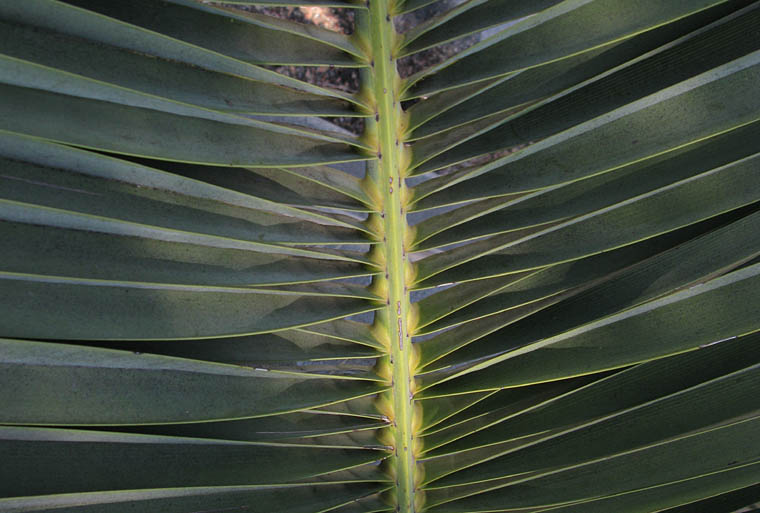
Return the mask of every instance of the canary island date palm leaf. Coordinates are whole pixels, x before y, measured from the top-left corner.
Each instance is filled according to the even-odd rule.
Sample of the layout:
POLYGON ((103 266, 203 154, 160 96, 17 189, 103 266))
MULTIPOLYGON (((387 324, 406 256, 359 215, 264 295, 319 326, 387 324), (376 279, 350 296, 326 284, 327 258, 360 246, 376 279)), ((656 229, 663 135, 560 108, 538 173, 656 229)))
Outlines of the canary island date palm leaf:
POLYGON ((153 512, 363 513, 610 512, 733 513, 760 499, 760 0, 278 0, 213 2, 194 0, 23 0, 0 4, 0 512, 98 513, 153 512), (351 35, 275 15, 271 7, 343 8, 355 24, 351 35), (330 68, 353 70, 361 85, 354 91, 294 78, 330 68), (437 48, 439 61, 402 77, 399 65, 437 48), (324 120, 336 117, 360 119, 361 134, 341 130, 324 120))

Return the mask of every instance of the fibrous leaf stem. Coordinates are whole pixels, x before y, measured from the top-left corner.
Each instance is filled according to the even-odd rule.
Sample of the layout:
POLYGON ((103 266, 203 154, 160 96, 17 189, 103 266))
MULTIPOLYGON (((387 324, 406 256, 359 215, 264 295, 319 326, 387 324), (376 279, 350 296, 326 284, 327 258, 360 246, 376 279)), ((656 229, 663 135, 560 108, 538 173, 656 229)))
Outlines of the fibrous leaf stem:
POLYGON ((423 493, 417 490, 422 480, 422 468, 416 462, 421 446, 416 437, 422 414, 414 399, 416 385, 414 376, 418 360, 417 350, 410 341, 417 319, 407 290, 414 277, 414 267, 408 258, 407 249, 413 239, 406 214, 410 196, 404 181, 409 165, 409 152, 401 139, 406 127, 406 118, 399 101, 402 84, 396 68, 396 53, 399 41, 392 22, 394 0, 369 0, 367 12, 357 14, 356 38, 365 52, 368 66, 362 77, 362 99, 373 111, 365 130, 364 139, 376 152, 374 161, 369 164, 365 185, 379 212, 368 219, 368 226, 378 239, 372 258, 385 271, 372 282, 373 291, 385 300, 385 308, 377 312, 373 328, 376 336, 387 349, 387 354, 378 364, 378 373, 390 381, 391 389, 378 398, 378 408, 391 420, 391 426, 380 433, 381 441, 392 448, 384 467, 396 484, 388 498, 398 512, 405 513, 419 512, 424 502, 423 493))

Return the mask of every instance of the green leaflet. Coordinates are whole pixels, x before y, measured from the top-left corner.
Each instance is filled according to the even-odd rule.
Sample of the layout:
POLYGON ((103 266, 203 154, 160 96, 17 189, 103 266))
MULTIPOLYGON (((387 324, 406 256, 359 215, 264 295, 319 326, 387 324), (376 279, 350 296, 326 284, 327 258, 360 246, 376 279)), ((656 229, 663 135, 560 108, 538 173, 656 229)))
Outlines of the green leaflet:
POLYGON ((186 438, 55 429, 4 427, 0 429, 0 444, 6 454, 12 454, 10 464, 2 470, 2 494, 34 495, 80 491, 126 490, 145 488, 167 488, 209 486, 235 486, 255 484, 283 484, 301 478, 307 478, 331 471, 355 466, 382 458, 382 453, 366 450, 325 449, 296 446, 259 444, 186 438), (161 466, 150 465, 150 461, 163 461, 161 466), (77 463, 72 470, 71 458, 77 463))
POLYGON ((2 388, 9 392, 4 395, 1 421, 6 424, 93 425, 147 424, 217 420, 263 416, 321 406, 379 392, 383 387, 366 381, 290 373, 141 353, 136 351, 125 351, 28 341, 3 339, 0 343, 3 356, 2 388))
POLYGON ((372 496, 367 498, 358 500, 348 505, 336 509, 334 513, 375 513, 394 510, 393 508, 377 496, 372 496))
MULTIPOLYGON (((549 267, 515 284, 515 288, 508 287, 504 290, 469 306, 432 325, 427 331, 442 330, 421 346, 422 367, 428 370, 447 366, 447 357, 430 369, 429 364, 489 334, 534 315, 555 304, 581 293, 589 287, 608 280, 620 269, 684 242, 706 227, 700 226, 701 230, 692 227, 612 251, 573 262, 549 267)), ((549 327, 531 323, 533 327, 544 329, 549 327)), ((458 354, 450 358, 460 362, 458 354)))
POLYGON ((399 4, 399 14, 408 12, 417 9, 433 3, 437 0, 402 0, 399 4))
POLYGON ((423 421, 423 433, 429 430, 450 418, 455 416, 461 412, 466 410, 491 396, 493 392, 481 392, 479 393, 429 399, 427 400, 423 397, 416 398, 417 401, 423 400, 422 406, 424 414, 423 421))
POLYGON ((604 76, 605 72, 646 53, 698 30, 713 22, 720 23, 722 19, 750 2, 744 1, 730 1, 616 43, 550 63, 494 79, 456 88, 436 95, 415 105, 410 109, 411 119, 415 137, 422 138, 491 114, 551 96, 597 76, 604 76), (450 97, 446 102, 441 99, 446 96, 450 97))
POLYGON ((382 349, 383 347, 374 337, 366 324, 346 319, 341 319, 326 323, 318 324, 302 328, 301 331, 327 337, 333 339, 346 341, 378 348, 382 349))
POLYGON ((538 224, 560 221, 635 198, 708 170, 751 155, 751 141, 758 137, 760 125, 754 123, 735 131, 687 146, 661 156, 639 162, 614 171, 568 184, 544 189, 516 199, 506 198, 494 198, 463 207, 442 216, 437 216, 421 223, 418 228, 418 238, 422 240, 423 234, 435 233, 421 244, 421 248, 437 247, 461 241, 465 236, 473 239, 528 227, 538 224))
POLYGON ((301 127, 293 124, 267 122, 265 115, 262 120, 236 112, 222 112, 180 102, 102 82, 10 57, 0 55, 0 68, 4 74, 16 78, 4 80, 8 84, 17 86, 103 101, 135 107, 139 107, 184 116, 215 121, 225 124, 249 126, 277 132, 318 138, 327 141, 345 142, 349 144, 360 145, 356 137, 301 127))
MULTIPOLYGON (((160 226, 180 231, 201 233, 233 239, 274 244, 314 245, 319 244, 361 244, 367 241, 348 226, 324 226, 333 219, 293 209, 283 209, 279 204, 270 210, 265 202, 248 201, 252 208, 231 208, 228 201, 204 198, 199 195, 178 195, 176 190, 160 191, 155 189, 145 190, 145 186, 139 183, 130 186, 111 180, 104 180, 32 164, 15 162, 0 158, 0 164, 3 168, 2 196, 4 200, 41 206, 101 218, 109 217, 136 224, 160 226), (297 222, 298 216, 308 222, 297 222)), ((245 198, 237 197, 239 203, 246 203, 245 198)))
POLYGON ((513 232, 452 249, 445 253, 435 254, 419 262, 419 280, 488 254, 510 255, 510 272, 523 271, 572 260, 622 246, 673 230, 752 203, 760 196, 760 190, 756 178, 760 155, 753 155, 745 159, 622 202, 544 229, 531 228, 513 232), (725 202, 715 201, 707 206, 706 199, 714 197, 716 190, 727 196, 725 202), (678 214, 670 217, 664 215, 674 204, 679 206, 678 214))
POLYGON ((430 456, 447 454, 517 439, 537 433, 537 425, 543 430, 565 428, 645 403, 736 371, 756 362, 760 357, 755 348, 760 337, 755 333, 738 339, 665 358, 643 363, 601 378, 596 375, 505 390, 494 395, 480 414, 448 429, 426 437, 425 444, 430 456), (533 403, 539 395, 536 391, 549 390, 548 399, 524 409, 516 409, 514 397, 528 397, 533 403), (635 383, 646 381, 650 386, 638 388, 635 383))
POLYGON ((339 403, 333 404, 314 410, 315 413, 333 415, 352 417, 367 419, 378 420, 384 422, 388 421, 387 417, 378 412, 374 402, 374 397, 370 396, 365 396, 339 403))
MULTIPOLYGON (((414 145, 415 162, 422 163, 432 158, 436 166, 507 148, 529 144, 624 106, 748 54, 760 48, 755 32, 760 15, 757 9, 748 8, 736 15, 728 17, 667 44, 651 52, 559 93, 537 102, 509 116, 502 115, 468 123, 436 137, 419 141, 414 145), (710 47, 709 57, 702 54, 705 47, 710 47)), ((511 94, 517 84, 511 84, 511 94)))
MULTIPOLYGON (((17 69, 24 70, 28 75, 7 73, 14 62, 7 58, 2 61, 5 67, 2 80, 20 85, 31 85, 33 77, 39 77, 36 83, 41 84, 44 67, 55 69, 58 73, 48 72, 48 76, 56 77, 59 86, 67 77, 67 73, 123 88, 227 113, 280 115, 284 116, 305 115, 332 115, 349 116, 356 115, 344 102, 328 99, 316 94, 301 93, 285 87, 203 69, 178 61, 152 58, 145 55, 54 32, 35 30, 28 26, 3 23, 0 33, 0 51, 6 56, 37 64, 22 67, 17 63, 17 69)), ((86 80, 75 81, 69 76, 71 85, 79 84, 83 93, 86 80)), ((112 89, 111 97, 118 97, 112 89)), ((90 84, 90 91, 94 90, 94 84, 90 84)), ((103 86, 101 95, 107 90, 103 86)))
POLYGON ((132 162, 143 162, 150 167, 266 200, 278 205, 293 207, 301 211, 311 210, 326 223, 337 222, 364 230, 356 219, 335 211, 343 211, 350 215, 360 215, 371 210, 361 192, 358 179, 336 168, 325 166, 317 166, 305 168, 254 168, 232 167, 221 170, 217 167, 135 158, 131 158, 132 162))
MULTIPOLYGON (((361 186, 360 180, 345 172, 333 167, 312 166, 303 168, 284 168, 276 170, 278 174, 287 173, 291 174, 299 179, 315 183, 349 197, 357 200, 362 203, 364 208, 371 210, 371 201, 367 193, 361 186)), ((259 172, 258 168, 255 172, 259 172)))
POLYGON ((686 0, 664 4, 655 0, 624 1, 620 0, 567 0, 557 5, 506 29, 458 54, 456 58, 424 71, 410 83, 413 84, 432 73, 437 73, 423 82, 415 90, 416 95, 428 94, 442 89, 486 79, 561 59, 629 38, 637 34, 674 21, 721 3, 716 0, 686 0))
MULTIPOLYGON (((431 370, 478 359, 503 350, 502 338, 506 336, 517 345, 545 338, 598 319, 693 284, 700 283, 741 265, 758 254, 760 243, 757 239, 758 214, 754 213, 707 234, 650 257, 642 253, 621 250, 583 260, 574 264, 554 266, 527 279, 482 302, 473 306, 471 315, 487 315, 499 310, 507 310, 544 294, 556 293, 566 288, 568 292, 546 300, 547 305, 538 304, 534 315, 524 321, 479 341, 440 360, 431 370), (633 255, 641 260, 635 263, 628 259, 633 255)), ((443 333, 438 339, 432 339, 424 344, 422 354, 427 356, 426 363, 452 348, 447 341, 453 339, 448 333, 457 332, 460 338, 459 347, 473 338, 463 338, 459 332, 472 333, 478 326, 443 333)))
MULTIPOLYGON (((269 436, 260 441, 256 433, 250 433, 247 428, 248 420, 239 420, 197 424, 186 424, 162 426, 150 426, 135 428, 127 428, 126 431, 144 434, 151 434, 208 438, 260 443, 278 446, 282 443, 299 446, 306 448, 313 448, 387 451, 389 447, 378 443, 376 429, 389 428, 386 423, 375 424, 374 429, 366 429, 334 434, 323 434, 305 437, 285 437, 269 436)), ((325 480, 330 481, 326 476, 319 476, 325 480)))
POLYGON ((418 302, 420 319, 418 324, 419 328, 415 333, 420 334, 425 333, 424 327, 490 295, 499 293, 502 289, 507 288, 515 282, 528 278, 532 274, 528 272, 510 275, 472 282, 454 286, 435 293, 423 299, 418 302))
POLYGON ((311 361, 320 363, 314 369, 327 368, 330 361, 373 359, 381 354, 377 350, 357 344, 315 335, 299 330, 287 330, 275 333, 215 339, 164 341, 153 342, 149 341, 123 342, 107 341, 91 343, 115 349, 171 356, 251 367, 261 367, 270 368, 274 365, 281 364, 307 366, 311 361))
POLYGON ((292 0, 209 2, 197 0, 30 0, 0 4, 0 338, 0 511, 77 513, 250 511, 294 513, 406 513, 727 511, 757 501, 758 446, 760 252, 758 163, 760 62, 758 0, 455 0, 303 0, 300 12, 292 0), (341 20, 354 23, 351 35, 317 26, 334 15, 331 7, 349 7, 341 20), (339 129, 322 117, 351 117, 361 136, 339 129), (398 74, 429 58, 442 60, 406 79, 398 74), (458 39, 465 51, 435 47, 458 39), (428 8, 441 14, 415 27, 428 8), (339 75, 335 90, 321 86, 339 75))
POLYGON ((0 225, 0 232, 9 245, 2 267, 4 271, 18 273, 36 272, 52 275, 107 280, 117 278, 124 281, 173 284, 221 286, 278 285, 373 275, 374 271, 329 253, 280 247, 132 224, 127 222, 78 216, 51 209, 42 209, 22 204, 0 202, 0 216, 5 222, 0 225), (38 255, 35 266, 30 265, 28 254, 38 255), (90 265, 94 261, 100 262, 97 266, 90 265))
POLYGON ((175 488, 152 490, 83 493, 42 496, 14 499, 0 499, 0 507, 9 513, 53 511, 60 513, 116 513, 128 508, 139 508, 170 513, 183 513, 196 508, 216 509, 245 508, 264 508, 273 511, 281 507, 292 513, 319 513, 330 511, 346 503, 351 503, 377 491, 379 486, 363 484, 340 485, 328 486, 256 486, 175 488))
POLYGON ((298 90, 324 95, 344 98, 355 102, 352 96, 317 87, 267 70, 231 56, 224 55, 206 48, 185 42, 158 32, 150 31, 53 0, 31 0, 22 4, 5 4, 0 7, 0 16, 3 20, 17 24, 25 24, 154 56, 170 60, 176 60, 213 71, 227 73, 265 82, 294 88, 298 90))
POLYGON ((231 124, 197 118, 190 118, 146 109, 132 108, 95 100, 83 99, 12 86, 0 86, 0 114, 5 122, 0 125, 1 129, 89 148, 130 155, 222 166, 293 166, 365 160, 342 145, 290 135, 281 134, 243 124, 231 124), (97 126, 90 123, 89 119, 99 119, 97 126))
POLYGON ((104 4, 87 0, 68 0, 68 4, 101 14, 111 20, 117 20, 126 25, 162 34, 171 38, 231 56, 242 61, 259 64, 356 65, 344 51, 358 52, 350 43, 337 34, 318 29, 313 29, 313 35, 303 29, 301 25, 260 16, 230 11, 181 0, 146 1, 140 0, 129 5, 113 3, 104 4))
MULTIPOLYGON (((755 264, 702 284, 647 303, 553 337, 523 346, 470 367, 467 371, 482 370, 438 386, 443 393, 474 391, 529 384, 597 372, 691 350, 713 343, 754 332, 760 327, 754 319, 744 316, 753 309, 757 296, 756 284, 760 267, 755 264), (649 336, 634 345, 620 346, 615 341, 633 337, 644 326, 650 326, 649 336), (584 359, 568 363, 566 354, 584 354, 584 359)), ((434 383, 436 378, 429 378, 428 383, 434 383)))
MULTIPOLYGON (((747 468, 747 478, 743 479, 720 480, 716 479, 717 483, 710 483, 710 492, 725 492, 707 499, 696 500, 697 497, 701 498, 707 495, 702 488, 701 492, 692 489, 688 500, 694 501, 684 505, 665 510, 669 513, 685 513, 687 510, 694 513, 706 513, 717 509, 725 511, 750 506, 757 497, 760 488, 757 484, 729 491, 725 491, 757 480, 756 474, 751 474, 752 468, 747 468)), ((725 476, 729 478, 734 476, 725 476)))
POLYGON ((517 478, 515 484, 438 506, 431 510, 437 512, 476 512, 517 510, 530 507, 538 508, 597 497, 605 493, 619 493, 678 481, 689 476, 699 476, 722 470, 728 467, 739 468, 744 465, 756 463, 758 455, 754 448, 749 450, 743 442, 754 440, 758 433, 758 418, 754 417, 710 430, 626 453, 614 458, 570 468, 538 477, 517 478), (702 458, 691 460, 688 468, 676 463, 695 454, 703 454, 702 458), (605 481, 598 478, 599 473, 605 473, 605 481), (631 479, 631 469, 637 471, 631 479))
MULTIPOLYGON (((591 375, 516 388, 506 389, 492 392, 487 399, 473 408, 454 417, 436 430, 425 434, 424 444, 426 457, 432 458, 478 447, 478 441, 498 431, 498 427, 481 434, 480 430, 485 430, 499 422, 518 417, 518 424, 524 418, 529 417, 533 410, 543 411, 547 404, 551 405, 556 401, 563 405, 565 396, 576 393, 605 379, 599 375, 591 375)), ((497 439, 493 445, 538 434, 561 427, 549 423, 535 425, 512 438, 497 439)))
POLYGON ((209 338, 248 335, 308 325, 377 309, 377 304, 361 299, 305 296, 295 293, 244 288, 154 284, 111 280, 93 280, 10 273, 0 273, 4 293, 0 301, 7 316, 0 320, 2 331, 12 337, 27 338, 139 340, 209 338))
MULTIPOLYGON (((514 407, 514 411, 522 411, 526 404, 530 405, 543 394, 543 390, 549 389, 549 397, 556 395, 556 390, 561 390, 564 385, 556 386, 558 382, 553 382, 551 386, 546 387, 542 384, 512 389, 475 393, 472 397, 480 395, 483 399, 454 414, 437 425, 424 431, 423 436, 432 440, 437 439, 439 435, 445 437, 447 431, 461 424, 475 420, 491 412, 496 411, 505 406, 514 407)), ((569 387, 579 386, 577 382, 586 382, 582 380, 574 379, 567 382, 572 382, 569 387)), ((426 439, 425 451, 433 450, 432 444, 426 439)), ((443 396, 435 399, 455 399, 462 396, 443 396)), ((424 401, 426 395, 423 391, 420 395, 424 401)))
MULTIPOLYGON (((568 428, 564 431, 505 454, 500 454, 499 445, 456 453, 446 456, 430 456, 426 463, 426 478, 432 487, 479 482, 543 470, 561 468, 596 459, 607 458, 631 449, 676 437, 683 433, 697 432, 733 419, 756 414, 757 406, 755 398, 760 390, 760 366, 756 365, 676 393, 669 396, 660 397, 648 403, 568 428)), ((548 426, 542 426, 544 431, 550 433, 548 426)))
POLYGON ((687 480, 618 495, 601 498, 586 502, 582 502, 577 505, 541 510, 559 513, 602 513, 611 509, 636 511, 652 507, 669 508, 661 511, 669 513, 711 513, 717 511, 729 512, 751 504, 758 496, 760 486, 752 484, 757 481, 757 473, 760 468, 758 464, 754 463, 734 469, 729 469, 687 480), (711 494, 721 494, 704 500, 698 500, 711 494))
MULTIPOLYGON (((758 463, 751 463, 732 468, 722 469, 711 473, 669 483, 663 483, 641 489, 584 499, 573 502, 569 505, 542 507, 538 509, 531 507, 511 509, 508 511, 574 513, 587 512, 600 513, 610 511, 610 508, 618 508, 622 511, 646 511, 652 507, 665 507, 702 497, 756 482, 757 478, 758 463)), ((431 491, 428 496, 432 504, 439 504, 460 498, 487 488, 482 484, 465 486, 460 488, 447 488, 431 491)), ((691 512, 712 513, 716 509, 698 509, 700 504, 690 503, 684 507, 693 509, 673 509, 681 513, 691 512)), ((747 505, 757 495, 752 495, 756 488, 751 486, 746 489, 744 496, 740 494, 734 499, 745 500, 742 504, 747 505)), ((708 506, 714 504, 709 499, 704 504, 708 506)), ((720 511, 734 511, 729 508, 720 511)), ((726 505, 732 504, 729 498, 726 505)), ((724 504, 717 500, 716 504, 724 504)))
POLYGON ((94 200, 105 192, 131 194, 136 202, 140 198, 188 207, 238 217, 255 216, 258 211, 284 216, 267 218, 285 223, 284 217, 301 219, 326 224, 355 226, 330 217, 285 205, 280 201, 261 196, 263 186, 255 183, 246 184, 239 176, 240 171, 250 174, 251 179, 256 175, 238 168, 228 169, 188 165, 174 166, 167 164, 167 170, 52 143, 39 139, 8 132, 0 132, 0 156, 17 163, 6 162, 3 178, 13 179, 12 165, 19 168, 24 172, 16 172, 16 179, 22 179, 35 172, 52 181, 50 186, 56 188, 55 180, 68 188, 58 190, 73 192, 86 187, 97 188, 89 197, 94 200))
MULTIPOLYGON (((406 138, 421 138, 430 135, 425 128, 428 123, 435 124, 433 120, 441 116, 445 117, 448 112, 460 105, 467 103, 505 80, 504 78, 499 78, 453 89, 436 95, 418 102, 411 106, 407 111, 409 114, 410 128, 406 138)), ((494 113, 492 109, 485 110, 480 116, 475 115, 470 119, 477 119, 494 113)), ((450 126, 446 125, 448 129, 459 124, 455 122, 450 126)), ((471 108, 466 110, 470 112, 471 108)))
MULTIPOLYGON (((520 152, 512 154, 480 167, 469 178, 486 173, 475 180, 468 180, 467 187, 471 188, 486 180, 491 181, 510 176, 496 191, 506 194, 536 190, 547 186, 565 183, 615 169, 738 127, 758 119, 758 105, 740 95, 748 83, 756 79, 758 51, 739 59, 581 124, 537 143, 520 152), (709 103, 704 99, 713 95, 724 98, 725 103, 709 103), (640 129, 645 126, 651 129, 645 134, 640 129), (738 95, 730 98, 722 95, 738 95)), ((450 161, 430 161, 417 168, 419 172, 431 171, 467 158, 463 156, 450 161)), ((470 195, 463 192, 465 199, 473 199, 470 195)))
MULTIPOLYGON (((244 248, 225 243, 224 239, 213 241, 211 245, 202 243, 202 237, 185 237, 185 241, 173 240, 171 231, 136 229, 129 233, 98 233, 72 227, 41 226, 8 220, 6 205, 0 205, 0 217, 6 220, 0 227, 0 234, 9 246, 4 255, 2 271, 20 273, 36 272, 49 275, 108 280, 117 278, 126 281, 204 286, 227 286, 278 285, 339 279, 371 275, 375 273, 356 263, 328 260, 331 256, 312 252, 294 250, 295 256, 286 249, 281 251, 271 246, 244 248), (29 254, 39 255, 32 266, 28 259, 29 254), (168 241, 160 240, 161 234, 166 234, 168 241), (92 265, 93 260, 100 263, 96 266, 92 265)), ((51 219, 58 212, 47 212, 51 219)), ((113 229, 118 229, 118 223, 111 223, 113 229)))
POLYGON ((147 434, 258 442, 277 442, 310 445, 316 445, 316 441, 331 440, 337 435, 350 436, 365 435, 371 438, 375 446, 379 446, 372 430, 388 427, 386 421, 342 415, 323 414, 315 411, 309 411, 238 420, 228 420, 212 422, 161 425, 119 426, 119 431, 147 434))
POLYGON ((408 54, 416 52, 513 20, 533 14, 560 2, 562 0, 538 0, 513 1, 498 0, 494 2, 486 2, 482 0, 471 0, 458 7, 450 10, 405 33, 405 45, 404 52, 408 54))

